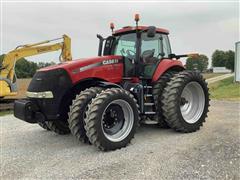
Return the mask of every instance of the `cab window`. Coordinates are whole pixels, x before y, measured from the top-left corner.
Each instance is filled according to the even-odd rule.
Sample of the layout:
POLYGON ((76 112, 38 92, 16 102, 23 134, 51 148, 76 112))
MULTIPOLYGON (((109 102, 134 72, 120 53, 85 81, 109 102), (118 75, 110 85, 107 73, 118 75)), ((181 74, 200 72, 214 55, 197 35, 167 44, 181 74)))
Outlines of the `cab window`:
POLYGON ((169 41, 167 35, 163 34, 156 34, 155 37, 149 38, 151 37, 147 37, 147 33, 143 33, 142 35, 142 39, 141 54, 143 55, 148 52, 152 52, 153 56, 154 57, 159 59, 163 58, 167 58, 170 53, 171 55, 171 51, 169 41), (162 48, 162 43, 163 45, 163 57, 162 54, 161 50, 162 48), (164 38, 162 40, 163 42, 161 43, 160 37, 164 38))
POLYGON ((135 47, 136 39, 136 35, 135 33, 131 33, 131 34, 122 35, 116 38, 116 42, 114 52, 113 54, 115 55, 128 56, 129 54, 134 55, 135 55, 136 51, 136 45, 135 47))

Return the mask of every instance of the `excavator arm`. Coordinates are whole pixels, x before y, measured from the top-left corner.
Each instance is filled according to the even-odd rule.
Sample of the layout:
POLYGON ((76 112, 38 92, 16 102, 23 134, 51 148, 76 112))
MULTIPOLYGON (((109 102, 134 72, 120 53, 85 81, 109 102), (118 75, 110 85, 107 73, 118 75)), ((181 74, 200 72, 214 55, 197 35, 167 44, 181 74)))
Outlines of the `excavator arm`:
POLYGON ((63 35, 63 37, 61 38, 50 40, 45 41, 33 44, 29 44, 20 46, 18 46, 15 50, 11 51, 4 56, 0 71, 0 97, 8 96, 12 95, 16 95, 16 89, 14 85, 14 79, 15 73, 14 69, 15 67, 15 63, 20 59, 24 57, 27 57, 41 54, 56 51, 61 50, 61 54, 60 59, 61 62, 66 61, 70 61, 72 60, 71 49, 71 40, 67 35, 63 35), (54 41, 58 40, 63 38, 63 42, 47 45, 43 45, 54 41))

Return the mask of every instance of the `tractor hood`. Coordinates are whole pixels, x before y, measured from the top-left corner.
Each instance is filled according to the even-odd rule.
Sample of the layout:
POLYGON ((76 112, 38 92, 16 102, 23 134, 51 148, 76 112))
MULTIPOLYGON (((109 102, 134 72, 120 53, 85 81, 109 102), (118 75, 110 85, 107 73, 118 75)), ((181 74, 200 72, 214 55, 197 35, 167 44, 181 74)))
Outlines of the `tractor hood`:
POLYGON ((37 71, 42 72, 46 71, 46 72, 58 69, 64 69, 69 75, 71 79, 73 84, 83 79, 88 78, 96 78, 104 80, 113 82, 115 81, 117 82, 122 77, 123 69, 122 56, 119 56, 112 55, 108 56, 104 56, 88 58, 84 58, 71 61, 64 62, 59 64, 43 68, 37 71))
POLYGON ((116 59, 121 60, 122 58, 122 56, 116 56, 112 55, 110 56, 93 57, 89 58, 83 58, 70 61, 63 62, 55 65, 50 66, 43 68, 42 68, 38 71, 47 71, 56 69, 60 68, 67 69, 75 70, 74 69, 82 67, 101 62, 104 64, 108 64, 112 63, 108 60, 114 60, 116 59), (109 61, 106 61, 107 60, 109 61))

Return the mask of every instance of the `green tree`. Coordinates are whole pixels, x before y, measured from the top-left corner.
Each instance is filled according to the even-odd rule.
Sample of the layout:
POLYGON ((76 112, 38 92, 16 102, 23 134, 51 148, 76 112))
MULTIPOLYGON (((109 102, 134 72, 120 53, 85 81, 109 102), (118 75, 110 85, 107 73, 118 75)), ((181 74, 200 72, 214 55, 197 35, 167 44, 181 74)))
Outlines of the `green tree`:
POLYGON ((228 51, 226 51, 225 54, 225 60, 226 58, 225 62, 225 66, 226 68, 231 70, 234 71, 234 58, 235 54, 234 51, 230 50, 228 51))
POLYGON ((221 50, 215 50, 213 54, 212 55, 212 66, 215 67, 225 67, 226 63, 226 59, 225 52, 221 50))
MULTIPOLYGON (((15 72, 18 78, 28 78, 33 77, 37 70, 38 69, 52 65, 54 65, 57 63, 53 62, 41 62, 37 63, 29 61, 24 58, 20 58, 16 63, 15 68, 15 72)), ((1 55, 0 56, 0 67, 1 69, 2 62, 5 55, 3 54, 1 55)))
POLYGON ((17 61, 15 68, 15 71, 18 78, 29 78, 33 76, 38 68, 37 64, 33 62, 28 61, 24 58, 21 58, 21 59, 17 61))
POLYGON ((186 63, 186 67, 188 70, 192 70, 196 69, 202 72, 206 70, 208 66, 208 57, 205 55, 201 54, 201 55, 198 56, 200 57, 191 57, 187 58, 186 63))
POLYGON ((56 63, 52 61, 50 62, 45 62, 47 63, 43 62, 40 62, 37 64, 39 69, 42 68, 53 65, 57 64, 56 63))

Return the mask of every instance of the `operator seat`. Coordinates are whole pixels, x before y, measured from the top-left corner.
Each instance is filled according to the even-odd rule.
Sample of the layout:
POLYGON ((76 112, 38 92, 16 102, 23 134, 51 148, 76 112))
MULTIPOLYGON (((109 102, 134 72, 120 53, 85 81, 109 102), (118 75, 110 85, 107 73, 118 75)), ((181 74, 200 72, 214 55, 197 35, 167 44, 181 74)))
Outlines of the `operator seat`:
POLYGON ((154 55, 155 51, 155 49, 151 49, 153 50, 146 50, 142 53, 142 57, 143 61, 145 64, 149 64, 152 63, 152 59, 154 55))
POLYGON ((155 49, 151 49, 153 50, 146 50, 143 52, 141 57, 142 57, 144 72, 143 70, 144 74, 144 77, 149 78, 151 78, 153 74, 156 67, 156 65, 158 61, 158 60, 155 56, 154 58, 155 49))

